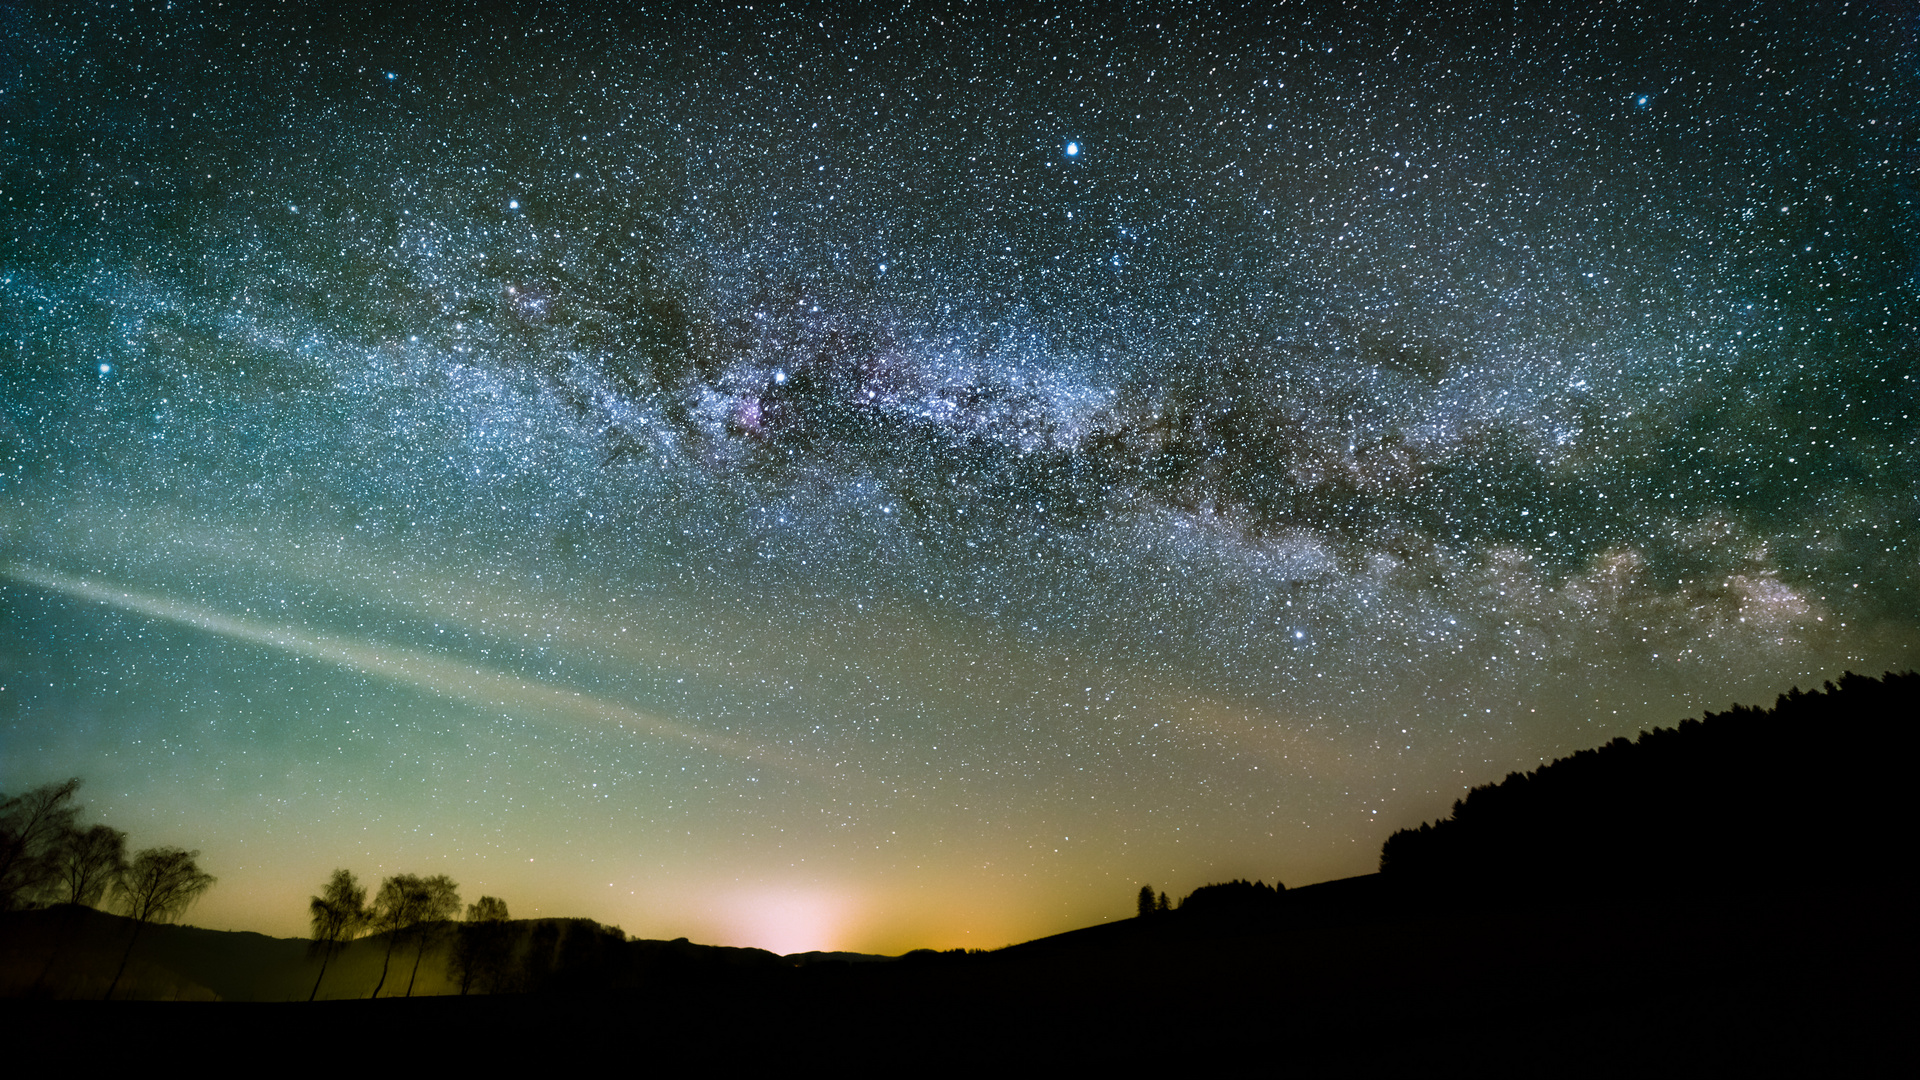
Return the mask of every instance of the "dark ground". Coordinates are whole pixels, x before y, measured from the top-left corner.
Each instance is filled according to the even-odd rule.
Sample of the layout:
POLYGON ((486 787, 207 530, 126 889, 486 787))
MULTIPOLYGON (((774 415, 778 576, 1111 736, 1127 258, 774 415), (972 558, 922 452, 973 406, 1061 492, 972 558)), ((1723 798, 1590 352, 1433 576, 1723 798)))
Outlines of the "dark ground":
POLYGON ((1650 900, 1498 907, 1430 901, 1415 915, 1374 876, 1294 890, 1281 918, 1193 920, 1184 913, 1102 925, 984 955, 918 954, 896 962, 739 965, 684 952, 675 971, 656 965, 646 985, 595 993, 303 1003, 9 1001, 7 1028, 60 1045, 99 1044, 107 1054, 184 1044, 241 1062, 349 1048, 351 1061, 382 1050, 452 1063, 593 1061, 609 1053, 640 1068, 660 1063, 925 1068, 970 1061, 986 1067, 1099 1061, 1236 1062, 1268 1069, 1369 1073, 1865 1072, 1904 1042, 1911 947, 1907 891, 1650 900))

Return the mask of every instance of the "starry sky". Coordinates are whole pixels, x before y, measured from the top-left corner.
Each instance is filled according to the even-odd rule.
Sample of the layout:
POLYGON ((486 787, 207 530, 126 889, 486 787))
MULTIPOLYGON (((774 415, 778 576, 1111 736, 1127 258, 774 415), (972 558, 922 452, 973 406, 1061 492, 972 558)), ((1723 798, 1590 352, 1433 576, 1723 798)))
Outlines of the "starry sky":
POLYGON ((0 789, 81 775, 86 810, 148 844, 193 846, 220 882, 189 916, 197 924, 295 935, 327 874, 445 873, 521 915, 588 916, 637 934, 791 950, 992 947, 1131 913, 1134 892, 1245 877, 1296 885, 1371 871, 1389 832, 1443 814, 1465 788, 1641 728, 1920 657, 1915 16, 1901 3, 1348 3, 1048 5, 638 5, 616 17, 539 3, 368 10, 174 1, 8 5, 0 29, 0 789))

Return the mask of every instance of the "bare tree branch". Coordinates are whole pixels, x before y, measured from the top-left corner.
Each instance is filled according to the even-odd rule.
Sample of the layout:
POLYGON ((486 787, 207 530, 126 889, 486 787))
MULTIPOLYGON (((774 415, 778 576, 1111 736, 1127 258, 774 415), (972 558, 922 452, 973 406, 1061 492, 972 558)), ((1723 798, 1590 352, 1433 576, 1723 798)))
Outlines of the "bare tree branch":
MULTIPOLYGON (((458 885, 444 875, 425 878, 408 874, 385 878, 373 904, 375 929, 390 935, 381 975, 371 996, 376 997, 384 985, 393 950, 404 939, 419 939, 413 974, 416 978, 421 954, 425 945, 423 930, 425 925, 449 919, 459 911, 458 885)), ((411 977, 408 988, 408 997, 414 984, 411 977)))
POLYGON ((109 999, 116 988, 142 930, 149 922, 166 922, 176 918, 215 883, 216 878, 199 870, 196 860, 200 852, 171 847, 156 847, 140 851, 119 881, 119 895, 128 915, 137 923, 119 967, 102 1000, 109 999))
POLYGON ((54 872, 51 853, 59 838, 72 829, 78 810, 71 802, 82 781, 77 776, 60 783, 43 785, 14 798, 0 797, 0 911, 10 910, 24 897, 30 896, 44 886, 54 872))
POLYGON ((61 838, 54 855, 57 876, 55 883, 56 894, 61 902, 91 906, 96 906, 107 891, 124 876, 129 868, 126 856, 126 833, 101 823, 87 828, 69 830, 61 838))

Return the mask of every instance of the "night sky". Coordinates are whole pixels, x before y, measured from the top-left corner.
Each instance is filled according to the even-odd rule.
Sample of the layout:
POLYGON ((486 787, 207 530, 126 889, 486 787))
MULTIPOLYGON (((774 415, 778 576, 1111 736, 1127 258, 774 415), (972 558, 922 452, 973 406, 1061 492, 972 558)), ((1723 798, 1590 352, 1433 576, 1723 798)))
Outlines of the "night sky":
POLYGON ((689 6, 606 17, 533 4, 368 16, 303 5, 26 3, 0 15, 0 789, 80 775, 86 811, 149 844, 192 846, 219 880, 190 921, 294 935, 330 871, 444 873, 526 916, 587 916, 641 935, 793 950, 995 946, 1131 913, 1134 892, 1245 877, 1296 885, 1371 871, 1390 831, 1444 814, 1465 787, 1649 726, 1920 658, 1920 387, 1916 17, 1910 4, 1854 3, 1273 3, 1234 8, 915 3, 878 15, 836 5, 689 6))

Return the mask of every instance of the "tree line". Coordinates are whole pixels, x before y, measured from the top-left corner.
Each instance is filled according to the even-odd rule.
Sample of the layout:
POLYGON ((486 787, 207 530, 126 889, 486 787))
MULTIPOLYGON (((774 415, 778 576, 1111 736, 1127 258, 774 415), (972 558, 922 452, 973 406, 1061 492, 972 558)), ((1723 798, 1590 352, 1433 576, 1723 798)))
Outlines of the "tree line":
POLYGON ((1165 891, 1157 894, 1150 885, 1143 885, 1136 896, 1136 911, 1139 918, 1152 918, 1178 912, 1188 919, 1247 917, 1263 916, 1278 910, 1281 896, 1287 891, 1285 885, 1277 881, 1270 886, 1264 882, 1235 879, 1227 882, 1202 885, 1176 903, 1171 903, 1165 891))
POLYGON ((1892 871, 1887 847, 1902 816, 1914 719, 1920 716, 1920 675, 1887 673, 1880 680, 1849 673, 1820 690, 1782 694, 1771 709, 1739 706, 1607 743, 1476 788, 1454 803, 1450 817, 1396 832, 1382 845, 1380 871, 1399 883, 1461 894, 1490 891, 1588 897, 1654 890, 1687 892, 1824 887, 1837 875, 1866 880, 1892 871))
POLYGON ((145 848, 128 857, 126 833, 105 824, 80 825, 80 808, 74 798, 82 782, 78 777, 43 785, 17 796, 0 795, 0 913, 38 904, 67 904, 93 907, 109 899, 134 921, 134 929, 104 997, 113 995, 146 925, 174 920, 217 881, 198 867, 199 852, 170 846, 145 848))
MULTIPOLYGON (((120 910, 135 923, 104 997, 115 994, 146 926, 177 919, 217 881, 198 866, 199 852, 165 845, 128 853, 127 833, 106 824, 83 824, 76 795, 83 782, 76 777, 11 796, 0 793, 0 912, 66 905, 120 910)), ((404 995, 411 996, 425 952, 449 930, 448 922, 462 913, 457 884, 446 876, 397 875, 384 879, 371 901, 351 871, 336 871, 309 905, 313 950, 322 963, 308 1000, 316 997, 330 962, 351 942, 366 934, 388 935, 375 997, 386 985, 396 953, 415 952, 404 995)), ((464 992, 497 990, 506 984, 512 944, 507 905, 497 897, 485 896, 465 908, 465 921, 451 930, 454 940, 448 971, 464 992)))
POLYGON ((461 911, 458 885, 445 875, 424 876, 401 874, 385 878, 371 902, 355 875, 346 869, 336 869, 319 895, 309 898, 312 951, 322 962, 308 1001, 315 999, 331 959, 362 934, 388 935, 380 975, 369 997, 377 997, 386 983, 395 951, 410 945, 415 953, 404 996, 411 997, 425 951, 450 932, 454 939, 447 970, 464 995, 474 990, 489 992, 505 988, 513 943, 506 902, 486 895, 466 907, 464 923, 451 922, 461 911))
MULTIPOLYGON (((1454 804, 1449 817, 1392 833, 1380 850, 1381 892, 1314 893, 1310 903, 1480 902, 1501 896, 1536 902, 1666 895, 1708 896, 1755 891, 1807 893, 1852 883, 1896 881, 1897 822, 1905 819, 1915 718, 1920 718, 1920 673, 1891 673, 1875 678, 1849 673, 1815 691, 1790 690, 1769 708, 1741 706, 1612 741, 1472 789, 1454 804)), ((1281 885, 1234 881, 1204 886, 1176 903, 1146 885, 1136 894, 1136 912, 1143 920, 1177 912, 1177 925, 1192 925, 1195 916, 1262 918, 1300 905, 1281 885)))

